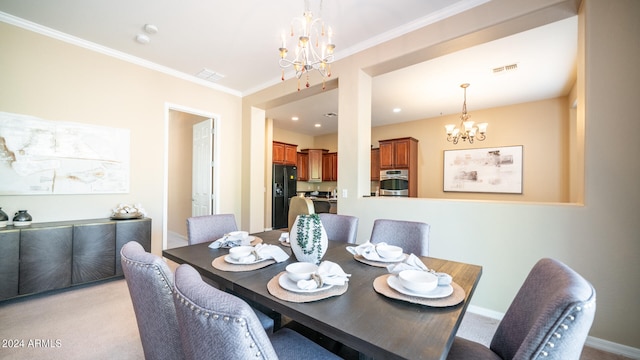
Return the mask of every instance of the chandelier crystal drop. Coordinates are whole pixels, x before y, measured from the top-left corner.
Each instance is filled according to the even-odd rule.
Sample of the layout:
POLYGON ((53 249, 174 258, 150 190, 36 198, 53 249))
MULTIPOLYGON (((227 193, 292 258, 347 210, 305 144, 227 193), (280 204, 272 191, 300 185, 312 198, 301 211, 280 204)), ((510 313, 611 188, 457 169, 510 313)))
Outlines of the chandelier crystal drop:
MULTIPOLYGON (((333 42, 332 28, 326 27, 323 21, 320 17, 314 19, 312 11, 310 9, 309 0, 305 0, 305 9, 302 17, 294 18, 291 23, 290 28, 290 38, 292 39, 293 57, 289 57, 289 51, 287 47, 287 36, 283 30, 281 47, 279 49, 280 55, 279 64, 282 69, 282 81, 286 80, 284 74, 286 68, 292 67, 295 71, 298 82, 298 91, 300 91, 300 81, 301 77, 306 76, 306 82, 305 87, 310 87, 309 78, 309 73, 315 70, 322 76, 323 86, 323 91, 325 88, 325 79, 331 76, 331 70, 330 65, 334 59, 334 54, 335 45, 333 42)), ((320 14, 322 9, 322 0, 320 0, 320 14)))
POLYGON ((466 90, 471 84, 465 83, 459 86, 464 89, 464 99, 461 116, 460 115, 461 122, 460 126, 456 128, 455 124, 451 124, 445 125, 447 136, 447 141, 457 144, 461 138, 464 142, 468 140, 470 144, 473 144, 474 140, 482 141, 486 139, 486 131, 488 124, 486 123, 478 123, 477 126, 473 120, 469 120, 471 116, 467 114, 466 101, 466 90))

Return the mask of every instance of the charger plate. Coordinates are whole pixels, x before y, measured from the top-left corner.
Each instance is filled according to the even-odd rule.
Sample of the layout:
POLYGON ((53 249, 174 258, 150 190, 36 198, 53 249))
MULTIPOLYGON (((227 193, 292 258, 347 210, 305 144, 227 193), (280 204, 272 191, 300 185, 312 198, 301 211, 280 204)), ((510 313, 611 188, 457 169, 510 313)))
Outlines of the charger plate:
POLYGON ((263 268, 276 263, 275 259, 271 259, 251 264, 232 264, 225 261, 224 258, 228 255, 223 255, 216 258, 212 261, 212 266, 219 270, 231 272, 238 272, 251 271, 263 268))
POLYGON ((457 305, 464 301, 466 295, 464 290, 456 283, 452 281, 451 285, 453 288, 453 293, 447 297, 434 299, 412 296, 403 294, 391 288, 388 284, 387 279, 392 274, 386 274, 376 278, 373 283, 374 290, 380 294, 393 299, 400 300, 412 303, 434 307, 448 307, 457 305))
POLYGON ((312 302, 344 294, 348 288, 348 282, 343 285, 334 285, 326 290, 309 293, 299 293, 290 291, 285 289, 280 285, 279 280, 280 276, 286 275, 286 272, 281 272, 275 276, 268 282, 267 287, 269 293, 279 299, 291 302, 298 303, 312 302))

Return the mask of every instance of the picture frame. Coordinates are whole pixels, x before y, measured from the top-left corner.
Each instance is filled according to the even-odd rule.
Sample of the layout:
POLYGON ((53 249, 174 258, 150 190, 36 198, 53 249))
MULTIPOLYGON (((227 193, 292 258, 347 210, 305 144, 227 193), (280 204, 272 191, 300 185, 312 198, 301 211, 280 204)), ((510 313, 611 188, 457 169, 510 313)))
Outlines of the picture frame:
POLYGON ((523 145, 499 147, 453 150, 444 150, 443 157, 444 164, 443 169, 443 192, 503 193, 508 194, 522 194, 523 164, 523 145))

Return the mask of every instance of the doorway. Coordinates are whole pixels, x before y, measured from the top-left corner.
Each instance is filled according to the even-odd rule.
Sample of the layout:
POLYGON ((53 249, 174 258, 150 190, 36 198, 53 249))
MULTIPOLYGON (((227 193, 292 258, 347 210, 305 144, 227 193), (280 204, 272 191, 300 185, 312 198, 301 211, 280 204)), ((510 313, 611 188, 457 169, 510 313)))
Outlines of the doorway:
POLYGON ((198 215, 215 214, 218 210, 218 200, 217 172, 214 168, 219 153, 216 149, 217 142, 216 138, 217 116, 205 112, 174 105, 167 105, 165 123, 165 165, 163 231, 163 249, 187 245, 187 238, 186 219, 191 216, 198 215))

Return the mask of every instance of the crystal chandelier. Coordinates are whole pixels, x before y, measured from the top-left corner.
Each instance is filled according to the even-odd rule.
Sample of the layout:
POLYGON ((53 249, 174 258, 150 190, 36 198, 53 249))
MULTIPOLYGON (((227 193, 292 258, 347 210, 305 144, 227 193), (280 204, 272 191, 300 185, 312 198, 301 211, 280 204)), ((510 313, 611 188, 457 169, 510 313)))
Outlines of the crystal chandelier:
MULTIPOLYGON (((309 0, 305 0, 305 9, 302 17, 294 18, 291 23, 290 37, 294 40, 293 46, 295 49, 295 54, 293 58, 288 57, 287 41, 284 30, 282 36, 282 43, 279 49, 280 55, 279 65, 282 69, 282 81, 285 81, 284 72, 286 68, 293 66, 298 80, 298 91, 300 91, 300 78, 306 74, 306 87, 310 87, 309 80, 309 73, 314 70, 318 71, 322 77, 324 91, 326 78, 331 76, 330 64, 334 59, 333 54, 335 47, 332 37, 332 31, 330 27, 325 30, 325 25, 321 17, 314 19, 309 6, 309 0)), ((322 9, 322 0, 320 2, 320 13, 322 9)))
POLYGON ((471 145, 475 140, 482 141, 487 137, 485 135, 488 124, 486 123, 480 123, 474 126, 475 122, 470 120, 469 121, 470 115, 468 115, 466 105, 466 90, 471 84, 465 83, 460 85, 464 90, 464 100, 462 109, 462 113, 460 117, 461 123, 459 128, 452 124, 445 125, 447 136, 447 141, 457 144, 461 138, 464 141, 468 140, 471 145))

